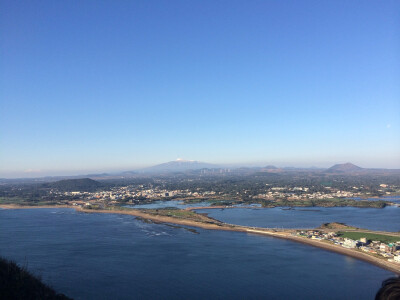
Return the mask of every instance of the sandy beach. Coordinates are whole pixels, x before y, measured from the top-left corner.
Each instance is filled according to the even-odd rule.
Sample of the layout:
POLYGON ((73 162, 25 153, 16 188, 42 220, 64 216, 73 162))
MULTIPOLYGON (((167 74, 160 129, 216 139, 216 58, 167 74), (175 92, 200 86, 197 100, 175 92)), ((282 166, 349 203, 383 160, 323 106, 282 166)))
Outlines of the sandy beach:
POLYGON ((387 261, 353 249, 350 249, 322 241, 309 239, 291 235, 290 233, 291 229, 280 231, 276 231, 260 228, 242 226, 222 223, 221 225, 217 224, 197 222, 190 220, 172 217, 148 214, 135 209, 127 210, 96 210, 84 209, 80 207, 68 206, 28 206, 4 205, 0 205, 0 208, 7 209, 20 209, 43 208, 72 208, 79 212, 86 213, 106 213, 130 215, 150 220, 159 223, 168 223, 196 227, 211 230, 221 230, 228 231, 245 232, 251 234, 264 235, 277 238, 285 239, 304 244, 345 255, 370 263, 393 272, 400 275, 400 264, 387 261))

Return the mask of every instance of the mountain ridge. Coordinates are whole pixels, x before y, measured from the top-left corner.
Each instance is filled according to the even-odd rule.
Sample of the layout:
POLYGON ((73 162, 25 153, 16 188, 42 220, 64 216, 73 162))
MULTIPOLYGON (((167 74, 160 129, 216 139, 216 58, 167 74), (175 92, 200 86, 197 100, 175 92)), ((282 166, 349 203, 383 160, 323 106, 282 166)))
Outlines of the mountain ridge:
POLYGON ((196 170, 208 168, 209 169, 216 168, 220 167, 218 165, 192 160, 177 159, 177 160, 164 163, 145 168, 140 170, 142 172, 179 172, 192 170, 196 170))
POLYGON ((344 173, 355 172, 364 170, 364 168, 362 168, 349 162, 348 163, 338 164, 333 165, 332 167, 328 168, 326 172, 333 173, 339 172, 340 173, 344 173))

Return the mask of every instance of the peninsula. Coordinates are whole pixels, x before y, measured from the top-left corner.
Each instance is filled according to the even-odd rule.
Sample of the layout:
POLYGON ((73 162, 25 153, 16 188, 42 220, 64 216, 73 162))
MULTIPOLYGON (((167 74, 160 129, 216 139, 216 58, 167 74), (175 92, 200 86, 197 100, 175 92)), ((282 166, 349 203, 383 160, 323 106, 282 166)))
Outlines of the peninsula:
MULTIPOLYGON (((356 248, 356 243, 352 239, 345 237, 340 237, 339 235, 359 234, 365 237, 365 244, 367 244, 369 236, 389 239, 400 243, 400 233, 373 231, 356 228, 337 223, 333 223, 323 224, 319 229, 306 229, 302 230, 294 229, 287 229, 265 228, 245 226, 230 224, 211 218, 204 214, 199 214, 191 210, 171 209, 141 209, 117 208, 97 210, 79 208, 76 210, 86 213, 111 213, 131 215, 152 221, 158 223, 169 223, 197 227, 205 229, 243 232, 251 234, 265 235, 271 237, 285 239, 301 243, 331 251, 365 261, 400 275, 400 261, 392 259, 387 260, 387 255, 380 255, 374 249, 363 246, 365 248, 356 248), (371 251, 364 251, 367 249, 371 249, 371 251), (339 242, 341 239, 343 243, 339 242)), ((389 251, 380 253, 390 253, 390 249, 383 249, 389 251)), ((383 242, 379 244, 385 245, 383 242)))

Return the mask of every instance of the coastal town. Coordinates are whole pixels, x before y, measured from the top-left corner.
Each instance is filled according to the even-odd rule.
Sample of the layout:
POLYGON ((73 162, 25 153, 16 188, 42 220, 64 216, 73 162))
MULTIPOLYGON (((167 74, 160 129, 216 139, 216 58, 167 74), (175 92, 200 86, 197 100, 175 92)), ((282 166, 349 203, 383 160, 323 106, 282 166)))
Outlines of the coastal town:
MULTIPOLYGON (((287 201, 289 205, 298 201, 321 200, 350 199, 362 201, 366 198, 371 197, 371 193, 365 190, 363 186, 359 187, 355 186, 350 190, 343 190, 327 186, 321 191, 311 191, 309 187, 302 187, 298 186, 294 187, 281 186, 275 187, 262 187, 267 192, 254 195, 249 195, 250 191, 245 189, 241 191, 236 192, 236 195, 219 191, 209 190, 204 190, 200 188, 180 190, 165 189, 159 186, 150 186, 143 185, 133 185, 121 186, 93 192, 79 191, 80 190, 63 192, 56 189, 52 189, 48 192, 57 198, 72 200, 78 205, 85 203, 102 207, 109 205, 128 204, 136 204, 147 203, 159 200, 169 200, 176 199, 186 201, 199 201, 204 200, 208 201, 213 205, 219 205, 220 200, 232 204, 244 202, 263 203, 270 203, 274 201, 287 201)), ((384 184, 380 184, 379 192, 386 196, 396 195, 399 190, 398 186, 384 184)), ((392 204, 388 200, 385 205, 392 204)))
POLYGON ((346 248, 364 252, 369 254, 383 259, 386 259, 390 262, 394 262, 400 264, 400 236, 397 236, 398 241, 396 241, 396 236, 392 236, 392 242, 385 243, 378 240, 371 240, 367 238, 368 233, 356 240, 346 237, 341 236, 336 232, 332 231, 328 232, 317 230, 302 230, 293 232, 292 235, 319 241, 323 241, 346 248))

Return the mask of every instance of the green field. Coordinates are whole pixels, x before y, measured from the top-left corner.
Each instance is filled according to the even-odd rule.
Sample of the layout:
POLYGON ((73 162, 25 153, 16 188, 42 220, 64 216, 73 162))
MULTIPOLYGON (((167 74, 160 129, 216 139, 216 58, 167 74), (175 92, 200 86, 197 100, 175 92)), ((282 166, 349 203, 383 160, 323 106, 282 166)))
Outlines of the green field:
POLYGON ((380 241, 384 243, 389 243, 396 242, 400 241, 400 237, 398 236, 394 236, 378 234, 371 233, 353 232, 338 232, 338 235, 344 238, 346 237, 354 240, 358 240, 364 237, 368 239, 366 240, 380 241))

